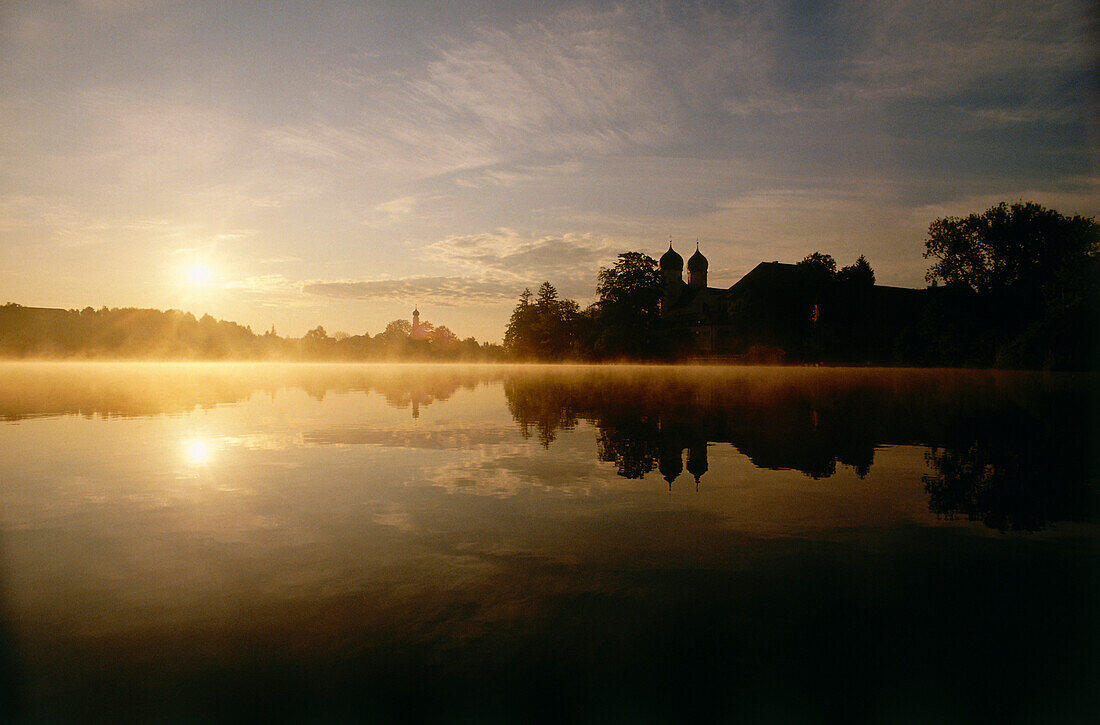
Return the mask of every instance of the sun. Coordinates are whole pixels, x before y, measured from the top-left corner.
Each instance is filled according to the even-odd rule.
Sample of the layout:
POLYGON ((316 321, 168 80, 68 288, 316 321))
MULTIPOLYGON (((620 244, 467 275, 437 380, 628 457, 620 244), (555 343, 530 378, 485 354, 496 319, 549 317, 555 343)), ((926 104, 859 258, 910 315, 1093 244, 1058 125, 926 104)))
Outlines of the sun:
POLYGON ((190 283, 197 285, 202 285, 207 283, 211 280, 212 276, 210 269, 205 264, 194 264, 188 271, 188 279, 190 283))

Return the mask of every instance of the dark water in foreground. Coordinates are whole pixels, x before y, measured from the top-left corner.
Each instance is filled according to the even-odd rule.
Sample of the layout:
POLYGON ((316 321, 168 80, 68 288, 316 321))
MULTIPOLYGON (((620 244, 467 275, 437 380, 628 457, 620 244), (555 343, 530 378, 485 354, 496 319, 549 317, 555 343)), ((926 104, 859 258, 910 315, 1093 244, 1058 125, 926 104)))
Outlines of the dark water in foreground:
POLYGON ((0 364, 0 719, 376 719, 662 721, 692 718, 753 721, 862 720, 889 722, 1093 722, 1100 711, 1100 528, 1097 524, 1096 377, 976 372, 736 368, 542 368, 391 366, 0 364))

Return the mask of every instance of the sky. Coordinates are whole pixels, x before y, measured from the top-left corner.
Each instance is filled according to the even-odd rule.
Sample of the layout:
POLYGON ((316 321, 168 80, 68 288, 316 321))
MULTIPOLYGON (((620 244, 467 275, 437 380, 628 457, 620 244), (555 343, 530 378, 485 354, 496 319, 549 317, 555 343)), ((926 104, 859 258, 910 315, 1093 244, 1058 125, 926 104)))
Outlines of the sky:
POLYGON ((314 327, 372 336, 418 307, 424 320, 483 341, 499 341, 520 292, 547 280, 583 305, 593 300, 597 272, 626 250, 661 256, 670 241, 686 257, 697 244, 710 261, 709 285, 726 288, 761 261, 795 262, 815 250, 832 254, 842 266, 865 254, 881 284, 924 287, 926 229, 933 219, 981 211, 1001 201, 1032 200, 1066 214, 1100 215, 1098 161, 1098 15, 1089 2, 636 2, 212 3, 166 0, 94 0, 44 3, 0 2, 0 303, 69 308, 88 306, 178 308, 296 337, 314 327))

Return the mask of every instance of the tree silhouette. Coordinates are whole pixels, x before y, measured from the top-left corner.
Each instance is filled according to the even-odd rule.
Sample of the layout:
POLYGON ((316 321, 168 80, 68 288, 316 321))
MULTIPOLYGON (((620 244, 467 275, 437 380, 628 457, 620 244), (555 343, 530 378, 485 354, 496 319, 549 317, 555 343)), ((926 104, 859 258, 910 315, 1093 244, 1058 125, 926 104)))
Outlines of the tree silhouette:
POLYGON ((504 340, 506 350, 519 359, 545 359, 554 360, 577 356, 577 321, 581 313, 575 300, 561 300, 554 285, 547 281, 540 285, 537 296, 532 303, 530 289, 525 289, 510 319, 504 340))
POLYGON ((613 267, 600 269, 598 276, 596 311, 596 352, 602 356, 641 358, 652 356, 657 351, 655 343, 660 321, 661 278, 656 260, 640 252, 627 252, 619 255, 613 267))
POLYGON ((864 255, 861 255, 854 264, 843 267, 837 274, 837 278, 840 283, 853 288, 859 288, 868 289, 874 285, 875 281, 875 275, 873 270, 864 255))
POLYGON ((369 334, 355 335, 339 332, 330 337, 323 326, 317 326, 297 340, 278 337, 273 327, 258 336, 249 328, 205 314, 197 320, 193 314, 175 310, 136 309, 132 308, 67 310, 25 307, 11 303, 0 307, 0 357, 105 358, 177 360, 260 359, 327 359, 362 360, 413 356, 437 359, 500 359, 502 351, 499 345, 480 345, 473 337, 459 343, 456 335, 445 327, 434 330, 426 323, 422 325, 429 339, 414 346, 408 340, 412 325, 406 320, 393 320, 383 333, 372 339, 369 334))
POLYGON ((807 285, 815 289, 821 288, 833 280, 837 274, 836 261, 831 255, 815 252, 807 256, 796 265, 807 285))
POLYGON ((531 301, 532 294, 526 287, 521 294, 518 302, 511 315, 503 340, 505 349, 511 356, 520 359, 527 359, 537 356, 538 346, 536 338, 537 311, 531 301))
POLYGON ((926 275, 929 282, 955 290, 948 309, 942 304, 932 310, 939 317, 926 321, 926 327, 963 326, 988 330, 965 354, 985 364, 995 362, 1006 366, 1095 368, 1098 358, 1093 336, 1080 332, 1097 329, 1100 302, 1100 228, 1095 219, 1078 216, 1068 217, 1030 201, 1011 204, 1002 203, 979 214, 937 219, 930 224, 924 257, 935 260, 926 275))

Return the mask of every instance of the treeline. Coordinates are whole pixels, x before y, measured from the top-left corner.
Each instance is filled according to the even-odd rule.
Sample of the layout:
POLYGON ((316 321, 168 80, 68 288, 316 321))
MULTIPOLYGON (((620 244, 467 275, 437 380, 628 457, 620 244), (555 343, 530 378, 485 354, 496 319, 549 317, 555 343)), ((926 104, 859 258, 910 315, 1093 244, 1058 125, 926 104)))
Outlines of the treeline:
POLYGON ((926 275, 933 292, 916 329, 911 330, 905 354, 920 363, 960 366, 1094 370, 1100 368, 1100 226, 1093 217, 1065 216, 1033 202, 999 205, 964 218, 940 218, 930 225, 924 256, 935 261, 926 275))
MULTIPOLYGON (((874 270, 862 255, 851 265, 839 269, 833 256, 816 252, 797 263, 782 289, 771 279, 728 301, 730 307, 705 311, 690 321, 721 328, 723 347, 708 352, 747 361, 834 362, 880 356, 882 344, 875 345, 883 315, 873 315, 874 270), (822 317, 817 310, 829 310, 822 317)), ((694 329, 662 317, 662 280, 657 261, 641 252, 621 253, 613 267, 599 270, 596 300, 584 310, 573 300, 560 298, 554 285, 545 281, 534 296, 529 289, 523 291, 509 321, 503 348, 511 358, 523 360, 582 360, 673 361, 698 355, 693 346, 694 329)))
POLYGON ((394 320, 377 336, 336 333, 332 337, 320 325, 299 338, 279 337, 273 330, 258 335, 248 327, 204 315, 200 318, 178 310, 111 308, 72 310, 33 308, 10 303, 0 307, 0 356, 12 358, 152 359, 177 360, 376 360, 398 359, 464 361, 485 361, 502 359, 502 346, 478 342, 473 338, 460 339, 446 327, 422 323, 414 337, 409 320, 394 320))
POLYGON ((596 302, 582 310, 575 300, 561 299, 554 285, 547 281, 542 284, 535 295, 524 289, 511 316, 504 338, 504 349, 511 358, 522 360, 597 360, 620 359, 644 360, 659 357, 655 352, 660 331, 660 276, 655 260, 639 251, 620 254, 613 268, 599 270, 596 302))
POLYGON ((657 261, 639 251, 621 254, 612 269, 600 269, 595 302, 583 309, 573 300, 561 299, 552 283, 545 281, 534 295, 525 289, 511 316, 503 344, 509 357, 524 360, 674 360, 710 354, 745 362, 852 363, 1084 370, 1100 369, 1097 331, 1100 326, 1100 226, 1093 218, 1064 216, 1032 202, 1000 205, 965 218, 942 218, 931 223, 924 256, 935 260, 927 274, 928 289, 912 290, 875 286, 875 273, 862 255, 854 264, 839 269, 831 255, 815 252, 793 267, 785 264, 739 288, 722 310, 713 310, 688 323, 661 317, 662 280, 657 261), (702 354, 690 337, 707 327, 720 341, 702 354))

